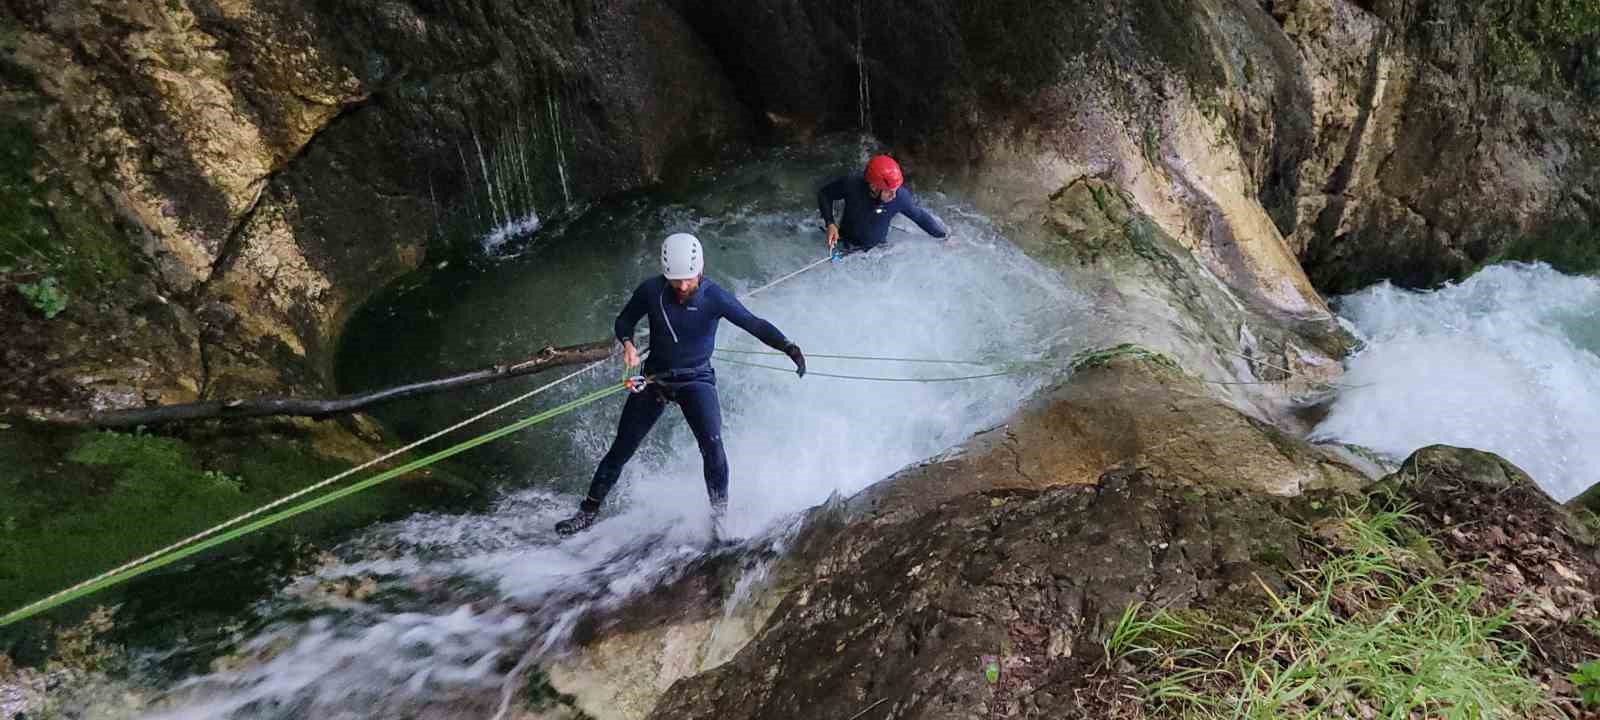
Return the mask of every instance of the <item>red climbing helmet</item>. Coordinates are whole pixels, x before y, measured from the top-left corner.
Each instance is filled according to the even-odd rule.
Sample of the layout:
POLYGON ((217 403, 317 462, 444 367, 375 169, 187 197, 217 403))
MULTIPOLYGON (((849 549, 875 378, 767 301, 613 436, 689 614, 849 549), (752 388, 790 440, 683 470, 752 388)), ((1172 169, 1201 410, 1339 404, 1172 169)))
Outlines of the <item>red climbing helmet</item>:
POLYGON ((865 178, 869 185, 878 190, 897 190, 903 183, 903 176, 897 161, 886 155, 878 155, 871 158, 866 166, 865 178))

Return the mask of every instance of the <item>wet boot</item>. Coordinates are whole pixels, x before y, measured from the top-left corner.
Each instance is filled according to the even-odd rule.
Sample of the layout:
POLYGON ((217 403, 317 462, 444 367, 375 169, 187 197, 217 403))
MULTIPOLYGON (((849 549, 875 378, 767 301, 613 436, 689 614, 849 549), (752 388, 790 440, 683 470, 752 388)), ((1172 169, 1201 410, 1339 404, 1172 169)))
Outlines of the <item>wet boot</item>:
POLYGON ((576 514, 556 524, 555 529, 558 535, 565 537, 574 535, 587 529, 597 522, 598 513, 580 510, 576 514))
POLYGON ((713 544, 728 542, 732 540, 728 535, 725 524, 726 520, 727 504, 725 500, 721 502, 713 502, 711 509, 711 540, 713 544))

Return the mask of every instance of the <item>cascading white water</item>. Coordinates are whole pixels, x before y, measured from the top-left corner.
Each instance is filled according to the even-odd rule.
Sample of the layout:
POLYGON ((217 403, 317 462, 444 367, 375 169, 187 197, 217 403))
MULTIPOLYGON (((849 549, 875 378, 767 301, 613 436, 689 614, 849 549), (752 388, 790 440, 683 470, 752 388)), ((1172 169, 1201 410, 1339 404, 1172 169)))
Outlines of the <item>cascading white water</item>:
POLYGON ((1544 265, 1506 264, 1485 269, 1465 281, 1431 292, 1413 292, 1382 284, 1340 299, 1338 311, 1358 329, 1368 346, 1349 361, 1345 386, 1315 436, 1367 446, 1398 459, 1428 444, 1442 443, 1496 452, 1526 470, 1557 500, 1566 500, 1600 480, 1600 278, 1566 276, 1544 265))
MULTIPOLYGON (((461 516, 426 514, 370 530, 340 549, 341 561, 294 582, 261 612, 280 619, 241 645, 241 654, 256 658, 242 668, 196 678, 174 688, 153 718, 389 717, 487 717, 512 664, 530 650, 558 650, 580 617, 671 580, 707 548, 707 506, 696 445, 677 411, 670 409, 624 474, 601 523, 580 537, 562 541, 551 532, 554 521, 572 511, 594 465, 610 442, 621 400, 615 399, 534 430, 569 456, 552 462, 486 513, 461 516), (323 582, 370 582, 359 600, 317 592, 323 582)), ((944 215, 961 241, 949 247, 918 233, 896 232, 898 246, 817 268, 750 299, 747 304, 811 353, 1012 361, 1077 350, 1074 312, 1091 304, 972 217, 934 199, 929 206, 944 215)), ((1038 374, 934 384, 795 377, 787 357, 730 356, 780 368, 769 370, 716 361, 732 479, 729 530, 742 538, 777 537, 797 513, 837 493, 847 495, 1000 421, 1049 378, 1038 374)), ((605 302, 531 303, 494 281, 492 296, 457 295, 463 315, 499 317, 501 339, 528 312, 585 312, 584 328, 608 328, 616 300, 651 270, 651 251, 665 229, 690 229, 706 240, 709 274, 738 294, 818 258, 824 253, 808 195, 818 177, 783 177, 753 201, 749 177, 776 173, 769 168, 716 183, 745 202, 725 211, 673 206, 615 231, 639 239, 611 248, 584 248, 583 258, 614 251, 609 268, 566 276, 604 289, 605 302), (497 303, 509 308, 504 316, 484 307, 497 303)), ((985 368, 811 358, 811 371, 891 377, 947 377, 984 373, 985 368)), ((722 348, 766 349, 726 322, 718 335, 722 348)), ((567 268, 552 256, 521 258, 532 268, 567 268)), ((609 367, 584 380, 584 388, 615 378, 618 368, 609 367)), ((544 287, 563 279, 532 273, 519 281, 544 287)), ((446 317, 441 322, 469 336, 473 325, 446 317)), ((719 205, 714 190, 696 208, 719 205)))

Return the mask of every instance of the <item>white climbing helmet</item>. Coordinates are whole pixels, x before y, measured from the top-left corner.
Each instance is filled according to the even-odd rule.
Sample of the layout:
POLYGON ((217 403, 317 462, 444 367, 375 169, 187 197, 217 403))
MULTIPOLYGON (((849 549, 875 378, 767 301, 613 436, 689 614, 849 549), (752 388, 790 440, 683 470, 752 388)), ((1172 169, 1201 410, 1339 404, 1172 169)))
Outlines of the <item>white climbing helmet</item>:
POLYGON ((704 256, 701 244, 695 236, 685 233, 675 233, 668 236, 663 243, 661 253, 662 273, 668 280, 682 280, 694 278, 702 273, 704 265, 704 256))

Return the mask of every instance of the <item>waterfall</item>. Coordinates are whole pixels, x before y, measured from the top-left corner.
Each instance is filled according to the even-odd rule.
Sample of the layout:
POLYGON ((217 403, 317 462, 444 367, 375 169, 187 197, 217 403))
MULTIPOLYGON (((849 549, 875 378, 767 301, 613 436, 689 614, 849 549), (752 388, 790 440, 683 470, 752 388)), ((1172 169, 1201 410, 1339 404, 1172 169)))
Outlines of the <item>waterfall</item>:
POLYGON ((1600 480, 1600 286, 1600 278, 1566 276, 1546 266, 1513 263, 1488 268, 1466 280, 1431 292, 1409 291, 1385 283, 1339 299, 1336 306, 1367 343, 1365 349, 1349 360, 1345 386, 1315 436, 1367 446, 1400 459, 1421 446, 1442 443, 1496 452, 1526 470, 1557 500, 1566 500, 1600 480))

